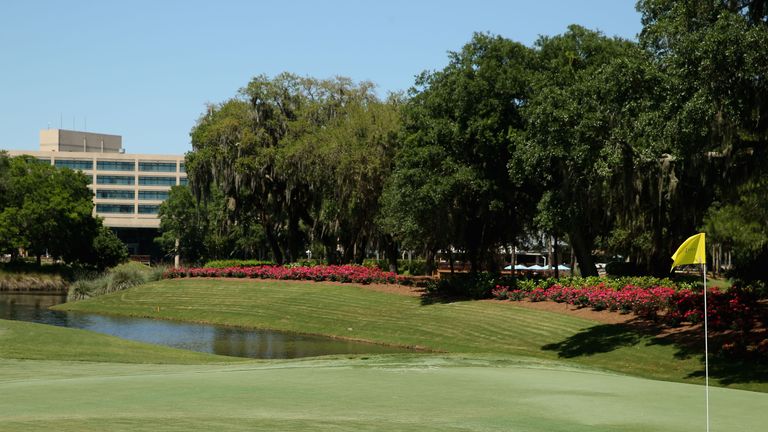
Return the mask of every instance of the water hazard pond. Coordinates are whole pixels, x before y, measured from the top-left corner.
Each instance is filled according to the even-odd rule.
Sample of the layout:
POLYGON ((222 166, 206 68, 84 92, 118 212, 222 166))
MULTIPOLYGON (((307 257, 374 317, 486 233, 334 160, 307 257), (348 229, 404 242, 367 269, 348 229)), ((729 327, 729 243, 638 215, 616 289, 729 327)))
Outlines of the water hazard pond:
POLYGON ((335 354, 366 354, 408 352, 405 348, 393 347, 314 336, 268 330, 256 330, 214 325, 177 322, 153 319, 111 316, 49 310, 48 307, 64 302, 66 297, 58 295, 0 294, 0 319, 24 321, 93 331, 132 340, 183 349, 229 356, 268 359, 296 358, 335 354))

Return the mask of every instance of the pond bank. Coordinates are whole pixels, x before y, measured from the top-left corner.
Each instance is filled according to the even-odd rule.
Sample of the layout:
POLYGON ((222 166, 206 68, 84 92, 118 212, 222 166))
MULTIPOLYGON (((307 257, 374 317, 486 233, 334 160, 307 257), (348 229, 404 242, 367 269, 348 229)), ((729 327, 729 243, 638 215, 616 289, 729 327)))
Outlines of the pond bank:
POLYGON ((59 275, 23 273, 16 273, 0 272, 0 292, 5 293, 22 293, 39 294, 67 294, 68 282, 59 275))
MULTIPOLYGON (((411 349, 303 334, 260 329, 252 329, 132 317, 89 314, 51 310, 50 307, 64 302, 65 296, 57 295, 7 294, 0 292, 0 319, 20 321, 86 330, 118 337, 123 339, 224 356, 269 359, 309 357, 338 354, 378 354, 415 352, 411 349)), ((33 350, 27 347, 25 352, 29 353, 33 350)))

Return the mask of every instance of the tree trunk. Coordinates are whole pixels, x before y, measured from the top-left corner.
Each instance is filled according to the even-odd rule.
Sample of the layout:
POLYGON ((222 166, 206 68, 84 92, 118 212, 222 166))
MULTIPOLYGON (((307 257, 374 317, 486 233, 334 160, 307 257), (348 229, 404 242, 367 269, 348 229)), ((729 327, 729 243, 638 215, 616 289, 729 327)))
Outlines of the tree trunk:
POLYGON ((335 265, 339 264, 337 252, 335 245, 336 244, 324 243, 324 247, 326 255, 326 260, 328 265, 335 265))
POLYGON ((574 247, 571 247, 570 260, 571 276, 575 275, 576 263, 575 252, 573 248, 574 247))
POLYGON ((547 263, 547 267, 552 270, 552 265, 554 260, 553 257, 553 247, 552 236, 548 234, 547 237, 547 248, 548 252, 547 263))
POLYGON ((368 242, 367 236, 363 235, 359 242, 355 244, 355 251, 354 262, 359 265, 362 265, 366 257, 366 246, 368 242))
POLYGON ((41 254, 37 253, 39 254, 36 254, 36 264, 38 268, 41 267, 41 254))
POLYGON ((427 249, 425 255, 426 262, 425 263, 425 271, 428 275, 432 275, 435 271, 435 254, 433 250, 428 248, 427 249))
POLYGON ((594 260, 591 255, 591 241, 589 244, 584 237, 583 233, 578 230, 574 230, 569 235, 574 252, 579 265, 581 276, 598 276, 598 274, 594 260))
POLYGON ((272 227, 268 226, 269 227, 265 227, 265 234, 273 256, 273 258, 276 264, 281 265, 284 263, 283 253, 277 240, 272 227))
POLYGON ((301 235, 299 228, 299 218, 293 211, 289 215, 287 246, 287 258, 288 262, 293 262, 298 261, 301 247, 300 241, 301 235))
POLYGON ((354 244, 355 243, 351 242, 348 244, 343 244, 343 251, 341 255, 341 263, 343 264, 347 264, 351 262, 352 262, 354 255, 354 244))
POLYGON ((398 271, 398 267, 399 249, 397 244, 391 236, 385 236, 382 240, 383 245, 386 258, 388 262, 389 271, 396 274, 398 271))
POLYGON ((552 263, 554 270, 554 277, 559 280, 559 271, 558 266, 559 266, 557 249, 558 247, 558 240, 557 235, 553 235, 553 246, 552 263))
POLYGON ((475 274, 479 272, 480 268, 479 256, 477 248, 473 245, 467 245, 467 250, 466 257, 469 262, 470 266, 470 273, 475 274))

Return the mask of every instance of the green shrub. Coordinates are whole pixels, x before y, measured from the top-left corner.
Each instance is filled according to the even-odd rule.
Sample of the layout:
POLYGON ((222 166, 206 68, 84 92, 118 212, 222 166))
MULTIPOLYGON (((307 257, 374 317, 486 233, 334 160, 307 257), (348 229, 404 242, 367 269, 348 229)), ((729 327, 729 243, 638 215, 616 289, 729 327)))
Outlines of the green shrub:
POLYGON ((74 264, 68 264, 58 263, 37 265, 34 261, 20 260, 15 260, 5 263, 0 263, 0 272, 4 272, 12 274, 25 273, 37 275, 58 275, 67 280, 73 280, 76 273, 84 267, 74 264))
MULTIPOLYGON (((312 267, 320 265, 326 265, 325 261, 321 259, 304 259, 304 260, 292 262, 284 265, 284 266, 289 268, 302 267, 312 267)), ((264 265, 274 265, 270 261, 269 264, 264 265)))
POLYGON ((93 241, 93 259, 91 262, 100 270, 118 265, 127 261, 129 256, 129 251, 125 245, 112 230, 102 225, 99 229, 98 234, 93 241))
POLYGON ((418 276, 426 275, 426 260, 414 260, 410 261, 406 260, 398 260, 398 271, 403 273, 407 272, 411 275, 418 276))
POLYGON ((435 294, 445 296, 477 299, 490 298, 492 290, 497 286, 497 275, 485 272, 481 272, 476 274, 462 273, 455 273, 452 275, 443 275, 438 281, 428 284, 427 291, 430 294, 435 294))
MULTIPOLYGON (((412 260, 398 260, 398 274, 414 276, 422 276, 426 275, 426 260, 419 260, 416 259, 412 260)), ((377 260, 375 259, 367 259, 363 261, 363 266, 371 268, 378 268, 384 271, 389 271, 389 261, 382 259, 377 260)))
POLYGON ((108 278, 103 276, 93 279, 81 279, 72 283, 69 288, 67 297, 67 301, 76 301, 86 299, 94 296, 103 291, 105 291, 108 283, 108 278))
POLYGON ((162 279, 163 275, 167 268, 166 266, 154 266, 145 271, 145 278, 146 282, 151 282, 158 281, 162 279))
POLYGON ((365 259, 362 264, 364 267, 373 268, 378 268, 382 270, 388 270, 388 261, 379 259, 380 260, 374 259, 365 259))
POLYGON ((527 279, 518 279, 517 282, 517 289, 530 292, 530 291, 534 290, 537 286, 537 282, 535 279, 529 278, 525 278, 527 279))
POLYGON ((612 276, 636 276, 640 275, 639 270, 635 264, 630 262, 612 261, 607 264, 605 270, 607 275, 612 276))
POLYGON ((109 271, 109 280, 106 291, 99 294, 112 293, 110 292, 120 291, 145 283, 145 272, 135 268, 127 266, 119 266, 109 271))
POLYGON ((149 282, 161 279, 165 269, 162 267, 149 267, 143 264, 135 262, 129 262, 117 266, 100 275, 89 273, 85 273, 76 281, 70 286, 67 301, 75 301, 123 290, 149 282))
POLYGON ((204 268, 216 268, 220 269, 232 267, 249 267, 253 266, 274 265, 274 263, 270 261, 252 260, 248 260, 229 259, 225 260, 212 260, 205 263, 204 268))

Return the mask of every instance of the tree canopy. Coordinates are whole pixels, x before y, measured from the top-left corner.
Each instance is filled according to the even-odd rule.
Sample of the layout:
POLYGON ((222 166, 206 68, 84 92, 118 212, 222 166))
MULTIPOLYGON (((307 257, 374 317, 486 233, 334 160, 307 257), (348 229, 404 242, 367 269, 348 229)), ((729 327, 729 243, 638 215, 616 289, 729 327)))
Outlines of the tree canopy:
POLYGON ((115 243, 115 235, 102 226, 101 221, 92 216, 93 204, 93 194, 87 186, 90 180, 84 174, 68 169, 58 169, 27 156, 10 158, 0 153, 0 251, 15 257, 23 250, 36 257, 39 264, 41 256, 47 254, 70 263, 92 264, 103 267, 114 265, 127 258, 127 251, 122 243, 115 243))
MULTIPOLYGON (((642 0, 637 3, 644 25, 638 41, 613 38, 573 24, 561 35, 540 37, 531 47, 498 36, 479 33, 457 51, 449 53, 446 67, 421 73, 408 93, 379 99, 371 82, 356 83, 347 78, 318 79, 285 73, 275 77, 257 76, 232 99, 208 107, 191 133, 194 150, 187 156, 192 189, 183 199, 188 218, 201 221, 191 209, 214 201, 220 218, 209 217, 225 238, 243 227, 259 227, 272 259, 286 263, 305 257, 306 250, 331 262, 358 262, 374 251, 384 251, 392 261, 402 247, 432 259, 439 252, 461 254, 474 271, 498 268, 498 251, 541 232, 568 243, 583 274, 596 274, 595 254, 629 261, 643 273, 668 273, 670 255, 681 241, 702 227, 711 230, 715 248, 737 248, 735 264, 751 279, 762 277, 753 265, 766 249, 763 228, 768 222, 764 196, 768 145, 768 1, 704 1, 642 0)), ((168 232, 181 232, 164 220, 168 232)), ((189 239, 184 248, 205 241, 189 239)))

